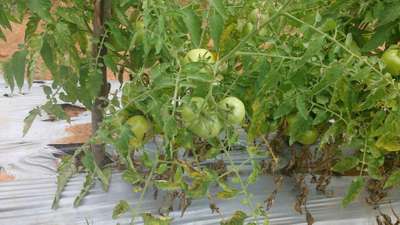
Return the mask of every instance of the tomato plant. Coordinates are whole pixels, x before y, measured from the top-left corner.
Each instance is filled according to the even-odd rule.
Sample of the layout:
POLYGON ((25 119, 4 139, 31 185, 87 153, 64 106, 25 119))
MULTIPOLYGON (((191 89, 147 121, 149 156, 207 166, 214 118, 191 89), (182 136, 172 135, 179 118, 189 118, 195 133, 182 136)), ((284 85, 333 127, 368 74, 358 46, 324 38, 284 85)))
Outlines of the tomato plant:
MULTIPOLYGON (((183 203, 195 198, 229 199, 242 194, 253 218, 266 217, 266 211, 254 204, 255 200, 248 189, 266 169, 258 157, 271 163, 275 175, 279 170, 276 165, 280 157, 291 158, 284 174, 291 176, 308 172, 318 176, 317 189, 325 188, 332 174, 355 170, 360 174, 352 183, 342 205, 349 204, 363 188, 367 180, 376 182, 378 187, 391 187, 397 184, 399 159, 397 152, 400 133, 400 94, 398 82, 398 49, 392 46, 380 57, 383 46, 396 45, 400 39, 399 28, 400 14, 394 11, 400 7, 399 1, 277 1, 273 2, 253 0, 171 1, 160 0, 122 1, 99 0, 94 2, 78 0, 62 0, 64 4, 53 6, 49 0, 33 1, 20 1, 7 0, 0 7, 0 27, 8 30, 10 21, 21 22, 24 15, 28 15, 26 40, 22 47, 4 66, 5 77, 11 89, 23 87, 24 75, 30 81, 39 61, 43 61, 55 80, 51 86, 44 88, 49 103, 32 110, 26 121, 25 131, 42 110, 52 112, 65 119, 57 106, 58 101, 80 102, 92 111, 95 134, 90 142, 76 153, 85 152, 85 170, 89 175, 99 177, 106 186, 108 177, 96 155, 104 144, 114 145, 119 164, 124 166, 123 177, 127 182, 142 188, 145 193, 151 185, 169 192, 182 193, 183 203), (251 164, 251 174, 247 177, 239 177, 238 166, 230 161, 234 145, 244 143, 239 139, 244 135, 247 140, 242 152, 251 164), (105 75, 108 69, 121 83, 122 90, 111 91, 105 75), (203 162, 214 161, 218 155, 228 160, 228 165, 218 169, 205 167, 203 162), (148 142, 160 143, 155 155, 151 157, 146 148, 148 142), (242 185, 239 190, 227 180, 220 178, 228 176, 242 185), (293 150, 290 157, 282 149, 289 145, 293 150), (215 196, 210 193, 210 186, 218 186, 215 196), (350 156, 346 155, 349 148, 354 150, 350 156), (85 149, 90 144, 92 151, 85 149), (123 78, 128 75, 129 81, 123 78)), ((54 203, 56 207, 65 183, 77 169, 70 158, 60 170, 59 186, 54 203)), ((242 225, 246 216, 239 212, 223 223, 239 221, 242 225)), ((126 209, 130 207, 122 203, 115 209, 126 209)), ((146 219, 158 220, 147 214, 146 219)), ((88 193, 82 192, 78 200, 88 193)))

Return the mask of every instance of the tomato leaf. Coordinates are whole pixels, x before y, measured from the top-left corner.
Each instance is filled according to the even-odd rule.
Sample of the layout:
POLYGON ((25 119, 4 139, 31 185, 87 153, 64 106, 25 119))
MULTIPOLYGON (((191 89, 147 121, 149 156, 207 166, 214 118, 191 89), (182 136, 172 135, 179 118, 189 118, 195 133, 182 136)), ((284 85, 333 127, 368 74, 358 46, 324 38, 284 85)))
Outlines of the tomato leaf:
POLYGON ((34 109, 30 111, 28 115, 24 120, 23 136, 25 136, 29 130, 33 123, 33 122, 38 115, 40 115, 40 108, 34 108, 34 109))
POLYGON ((346 157, 342 159, 333 166, 332 170, 336 172, 343 173, 357 166, 359 163, 360 162, 358 158, 354 157, 346 157))
POLYGON ((41 18, 48 21, 51 21, 50 9, 52 5, 51 1, 49 0, 28 0, 27 3, 29 9, 34 13, 35 13, 41 18))
POLYGON ((215 48, 218 49, 219 49, 219 45, 220 39, 224 29, 224 20, 222 16, 217 12, 214 12, 210 17, 209 21, 210 33, 212 39, 214 43, 215 48))
POLYGON ((296 106, 300 115, 305 119, 309 118, 308 117, 308 112, 306 102, 307 100, 305 95, 303 94, 298 94, 296 98, 296 106))
POLYGON ((26 58, 28 53, 26 50, 22 50, 15 53, 14 54, 12 57, 11 62, 12 69, 14 74, 15 74, 14 77, 18 88, 21 90, 23 86, 24 82, 26 67, 26 58))
POLYGON ((74 203, 73 202, 74 207, 78 207, 85 196, 87 196, 91 188, 93 187, 95 179, 94 180, 95 176, 96 175, 92 172, 90 172, 86 175, 85 180, 83 186, 83 187, 80 192, 78 196, 75 198, 74 203))
POLYGON ((127 201, 123 200, 120 200, 116 206, 114 207, 112 215, 112 219, 116 219, 127 212, 130 208, 130 206, 127 201))
POLYGON ((243 225, 246 218, 248 217, 247 214, 242 211, 236 211, 232 216, 232 217, 226 220, 221 221, 220 224, 221 225, 243 225))
POLYGON ((223 0, 210 0, 211 5, 215 8, 218 13, 223 17, 225 16, 225 10, 223 0))
POLYGON ((202 30, 201 27, 201 21, 199 17, 196 14, 193 9, 187 8, 184 10, 183 11, 183 19, 186 25, 187 30, 188 29, 191 36, 191 39, 194 46, 199 47, 201 43, 200 42, 202 30))
POLYGON ((144 225, 170 225, 173 219, 173 218, 165 216, 156 216, 158 217, 151 215, 153 214, 148 213, 144 213, 143 215, 142 213, 143 222, 144 220, 144 225))
POLYGON ((5 62, 2 67, 4 74, 4 78, 6 82, 10 88, 11 92, 13 92, 15 87, 15 85, 14 74, 12 65, 10 61, 6 62, 5 62))
POLYGON ((365 52, 371 51, 381 45, 390 38, 392 34, 391 31, 394 27, 398 25, 398 23, 397 22, 393 22, 384 25, 377 28, 371 39, 362 47, 362 51, 365 52))
POLYGON ((364 186, 365 182, 363 177, 359 176, 353 180, 345 196, 342 201, 342 205, 343 207, 347 207, 353 200, 357 198, 361 191, 364 186))
POLYGON ((397 170, 393 172, 392 173, 388 178, 385 183, 384 186, 385 189, 388 188, 392 187, 400 183, 400 169, 397 170))

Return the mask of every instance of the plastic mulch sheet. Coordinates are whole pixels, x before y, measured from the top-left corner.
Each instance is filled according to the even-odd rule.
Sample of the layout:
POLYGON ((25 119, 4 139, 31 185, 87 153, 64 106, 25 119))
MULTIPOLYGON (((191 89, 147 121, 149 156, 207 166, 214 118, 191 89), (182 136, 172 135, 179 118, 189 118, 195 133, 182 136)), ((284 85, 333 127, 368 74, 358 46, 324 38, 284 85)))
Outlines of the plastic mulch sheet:
MULTIPOLYGON (((16 94, 12 97, 2 96, 9 91, 2 80, 0 81, 0 166, 16 179, 12 181, 0 182, 0 225, 76 225, 91 224, 96 225, 129 224, 130 220, 129 214, 117 220, 112 220, 112 210, 119 200, 125 199, 134 207, 140 204, 139 212, 148 212, 157 213, 163 202, 162 195, 155 200, 151 189, 145 196, 143 201, 139 204, 140 193, 134 193, 131 186, 122 181, 119 173, 115 171, 108 193, 103 192, 100 184, 96 184, 78 208, 73 208, 73 202, 83 184, 83 175, 77 175, 72 179, 63 193, 59 209, 52 211, 51 206, 56 188, 56 169, 58 160, 54 155, 58 150, 47 145, 66 136, 65 128, 70 125, 63 121, 44 121, 39 119, 35 121, 30 131, 26 137, 22 137, 23 120, 29 110, 45 101, 45 97, 39 84, 34 84, 32 91, 24 90, 24 95, 16 94)), ((335 225, 340 224, 376 224, 375 217, 379 212, 365 202, 365 193, 356 201, 344 209, 339 205, 353 177, 333 178, 328 188, 334 194, 327 196, 316 192, 311 184, 307 204, 307 208, 314 218, 317 224, 335 225)), ((222 219, 230 217, 236 210, 248 211, 249 209, 241 204, 240 199, 216 202, 222 214, 212 214, 207 199, 199 200, 194 200, 181 218, 181 212, 176 206, 170 214, 174 219, 172 224, 191 224, 195 225, 218 224, 222 219)), ((285 177, 283 184, 269 213, 270 224, 306 224, 306 216, 294 211, 293 206, 297 194, 293 180, 285 177)), ((249 190, 254 196, 252 204, 263 203, 275 187, 272 177, 260 177, 257 183, 251 186, 249 190)), ((379 206, 380 211, 391 213, 390 207, 400 212, 400 195, 397 189, 390 193, 388 198, 379 206)), ((84 113, 72 119, 72 124, 87 123, 90 119, 90 113, 84 113)), ((238 152, 235 156, 235 161, 240 162, 243 158, 238 152)), ((243 168, 242 175, 248 174, 247 167, 243 168)), ((135 224, 143 224, 139 216, 135 224)))

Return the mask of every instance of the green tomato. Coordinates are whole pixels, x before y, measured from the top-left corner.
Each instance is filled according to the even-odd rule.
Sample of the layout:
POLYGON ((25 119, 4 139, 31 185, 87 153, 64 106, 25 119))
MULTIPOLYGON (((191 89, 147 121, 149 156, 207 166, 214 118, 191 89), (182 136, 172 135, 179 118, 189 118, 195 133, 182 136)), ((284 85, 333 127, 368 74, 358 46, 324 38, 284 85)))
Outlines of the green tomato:
POLYGON ((317 130, 315 129, 310 129, 312 130, 308 130, 301 134, 302 135, 298 138, 298 142, 304 145, 309 145, 313 144, 317 141, 319 134, 317 130))
POLYGON ((210 111, 204 99, 200 97, 192 97, 189 103, 184 105, 181 110, 182 118, 185 125, 191 132, 200 137, 206 139, 215 137, 219 134, 222 127, 220 122, 216 114, 210 111))
POLYGON ((231 96, 226 98, 219 102, 219 106, 222 111, 223 111, 222 116, 227 123, 231 125, 234 125, 239 124, 244 120, 245 116, 245 107, 242 101, 240 99, 231 96))
POLYGON ((202 116, 196 120, 192 122, 189 126, 189 130, 193 132, 196 135, 202 138, 207 139, 212 138, 218 136, 221 130, 222 126, 217 116, 215 115, 210 115, 206 116, 202 116))
POLYGON ((183 121, 187 124, 192 123, 195 119, 196 121, 197 117, 202 113, 200 111, 201 107, 206 107, 205 105, 203 106, 203 105, 205 101, 203 98, 199 97, 192 97, 189 103, 183 106, 181 110, 181 113, 183 121))
POLYGON ((145 139, 149 138, 151 136, 152 126, 151 122, 148 121, 145 117, 140 115, 136 115, 128 119, 126 123, 128 124, 133 134, 133 136, 129 141, 129 145, 130 145, 135 148, 141 147, 144 143, 145 139))
POLYGON ((387 50, 386 50, 382 56, 382 59, 383 61, 386 66, 387 71, 394 76, 399 76, 400 74, 400 49, 395 47, 392 47, 387 50))
POLYGON ((211 52, 206 49, 191 49, 186 55, 184 59, 184 60, 186 63, 193 62, 201 62, 201 61, 209 63, 215 63, 216 60, 214 56, 211 52))
POLYGON ((263 13, 260 9, 257 8, 252 10, 249 16, 250 21, 253 23, 257 23, 261 24, 265 23, 268 19, 267 15, 263 13))

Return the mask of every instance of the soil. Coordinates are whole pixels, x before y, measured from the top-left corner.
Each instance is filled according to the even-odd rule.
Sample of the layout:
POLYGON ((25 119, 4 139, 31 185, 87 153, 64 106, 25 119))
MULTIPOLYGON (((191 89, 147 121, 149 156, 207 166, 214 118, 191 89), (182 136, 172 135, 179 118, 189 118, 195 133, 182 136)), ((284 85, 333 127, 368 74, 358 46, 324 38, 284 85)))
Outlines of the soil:
POLYGON ((2 169, 0 169, 0 183, 3 182, 11 181, 15 180, 15 177, 6 173, 7 172, 2 169))
POLYGON ((81 124, 70 126, 65 129, 69 136, 66 137, 56 141, 57 142, 53 144, 71 144, 84 143, 88 141, 92 133, 91 124, 89 123, 85 123, 87 124, 81 124))
POLYGON ((61 106, 67 115, 67 116, 72 117, 76 117, 83 113, 87 111, 86 108, 69 104, 61 104, 61 106))

